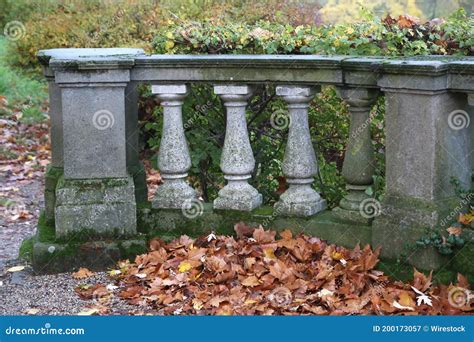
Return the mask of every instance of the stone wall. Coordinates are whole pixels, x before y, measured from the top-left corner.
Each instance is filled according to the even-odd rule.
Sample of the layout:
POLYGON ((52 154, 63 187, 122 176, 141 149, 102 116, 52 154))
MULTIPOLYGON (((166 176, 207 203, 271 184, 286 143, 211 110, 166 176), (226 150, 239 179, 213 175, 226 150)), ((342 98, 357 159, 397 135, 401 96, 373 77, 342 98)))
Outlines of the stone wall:
MULTIPOLYGON (((39 272, 53 272, 90 264, 99 268, 119 258, 143 251, 148 238, 157 235, 170 237, 185 233, 197 235, 211 231, 231 233, 233 225, 240 220, 274 229, 291 228, 307 232, 346 246, 369 243, 382 246, 382 257, 395 260, 404 254, 406 243, 413 243, 429 229, 445 232, 448 216, 467 203, 455 195, 450 181, 454 176, 466 188, 472 188, 472 172, 474 165, 474 139, 472 117, 474 98, 474 58, 435 57, 404 59, 358 58, 343 56, 246 56, 234 55, 192 56, 144 55, 140 49, 55 49, 41 51, 39 57, 50 85, 52 165, 46 176, 46 206, 39 233, 30 242, 35 269, 39 272), (182 106, 191 83, 211 83, 225 106, 227 120, 221 168, 227 183, 213 203, 201 203, 196 192, 186 181, 191 162, 182 120, 182 106), (245 110, 255 84, 272 83, 277 85, 276 92, 287 103, 290 121, 288 138, 282 169, 289 186, 273 208, 262 207, 262 196, 249 183, 255 164, 247 130, 245 110), (325 200, 311 186, 318 167, 308 127, 308 105, 323 85, 335 85, 342 99, 347 102, 351 116, 350 133, 343 168, 343 176, 347 185, 347 194, 335 210, 327 210, 325 200), (163 108, 163 131, 158 164, 163 181, 152 203, 147 203, 145 172, 138 158, 137 87, 141 83, 152 84, 152 93, 158 97, 163 108), (371 107, 379 95, 384 95, 386 103, 386 194, 381 203, 368 195, 366 189, 371 186, 374 173, 374 156, 369 128, 371 107)), ((471 259, 472 234, 465 232, 466 246, 449 261, 432 248, 413 251, 406 256, 411 263, 423 269, 448 267, 474 275, 474 269, 465 261, 471 259)))

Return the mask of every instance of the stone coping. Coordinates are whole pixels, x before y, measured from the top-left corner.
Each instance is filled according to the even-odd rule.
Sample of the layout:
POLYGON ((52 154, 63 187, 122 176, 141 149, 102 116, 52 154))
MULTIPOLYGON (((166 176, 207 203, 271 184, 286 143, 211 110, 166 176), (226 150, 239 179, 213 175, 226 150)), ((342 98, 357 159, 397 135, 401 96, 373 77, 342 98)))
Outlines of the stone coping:
MULTIPOLYGON (((377 75, 396 75, 413 77, 420 76, 436 76, 465 77, 474 74, 474 57, 466 56, 430 56, 400 57, 375 57, 304 55, 145 55, 144 50, 129 48, 107 48, 103 49, 59 49, 41 50, 37 56, 44 66, 49 66, 52 71, 70 71, 116 69, 131 69, 130 80, 135 81, 158 83, 187 82, 242 82, 253 83, 270 82, 312 84, 334 84, 338 85, 351 84, 371 86, 377 86, 377 75), (347 72, 351 73, 350 77, 345 77, 347 72), (356 76, 361 73, 364 77, 356 76)), ((462 88, 473 92, 474 86, 467 82, 463 82, 462 88)), ((453 79, 454 89, 459 89, 459 82, 453 79)), ((448 89, 452 86, 448 83, 448 89)))
POLYGON ((72 60, 78 58, 90 58, 118 56, 135 56, 140 55, 145 53, 142 49, 134 48, 60 48, 56 49, 40 50, 37 55, 40 62, 44 65, 48 65, 51 59, 61 59, 72 60))

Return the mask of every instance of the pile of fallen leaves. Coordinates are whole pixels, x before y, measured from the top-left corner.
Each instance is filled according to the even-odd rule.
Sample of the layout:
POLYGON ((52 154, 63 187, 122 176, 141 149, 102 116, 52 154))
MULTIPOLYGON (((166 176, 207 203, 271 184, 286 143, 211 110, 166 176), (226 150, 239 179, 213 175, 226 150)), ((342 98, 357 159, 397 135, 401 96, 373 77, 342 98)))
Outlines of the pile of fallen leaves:
POLYGON ((79 286, 75 291, 84 299, 93 299, 99 302, 101 310, 93 309, 97 313, 107 313, 107 300, 115 294, 132 304, 160 315, 288 315, 314 314, 318 315, 395 314, 415 315, 420 314, 466 314, 473 310, 468 282, 462 275, 458 275, 458 285, 434 286, 429 276, 415 270, 413 284, 389 279, 382 271, 374 269, 378 262, 379 249, 373 251, 370 247, 346 249, 303 234, 293 236, 289 229, 280 233, 280 239, 276 239, 276 231, 266 231, 261 227, 254 229, 240 223, 235 226, 238 237, 209 235, 194 239, 184 235, 168 244, 157 237, 150 242, 150 252, 136 257, 135 262, 123 261, 118 263, 119 269, 109 271, 112 283, 107 285, 79 286))

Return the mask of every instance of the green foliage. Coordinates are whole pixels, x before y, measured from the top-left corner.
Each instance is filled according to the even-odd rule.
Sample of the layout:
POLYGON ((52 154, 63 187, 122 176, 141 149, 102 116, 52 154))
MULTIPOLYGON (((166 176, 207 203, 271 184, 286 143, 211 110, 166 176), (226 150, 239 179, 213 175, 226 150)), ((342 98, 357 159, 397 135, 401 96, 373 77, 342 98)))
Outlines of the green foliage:
POLYGON ((44 119, 46 115, 46 110, 45 101, 47 94, 46 84, 45 79, 37 80, 26 75, 20 70, 14 70, 10 68, 6 61, 7 49, 7 41, 0 37, 0 117, 9 117, 13 115, 22 121, 40 121, 44 119))
POLYGON ((384 20, 369 13, 365 14, 366 19, 360 23, 313 26, 305 25, 295 26, 266 21, 261 21, 251 24, 247 22, 233 23, 222 23, 219 19, 200 22, 181 22, 162 28, 153 41, 155 53, 180 53, 237 54, 241 53, 256 54, 335 54, 403 56, 435 54, 472 54, 471 50, 474 43, 474 19, 466 16, 465 10, 459 9, 446 22, 438 21, 423 23, 404 17, 397 20, 387 16, 384 20))
POLYGON ((455 249, 463 247, 465 243, 464 239, 459 236, 454 235, 450 234, 447 238, 442 236, 439 231, 428 230, 425 236, 422 237, 416 241, 416 246, 422 247, 426 247, 431 246, 437 249, 440 254, 447 255, 453 254, 455 249))

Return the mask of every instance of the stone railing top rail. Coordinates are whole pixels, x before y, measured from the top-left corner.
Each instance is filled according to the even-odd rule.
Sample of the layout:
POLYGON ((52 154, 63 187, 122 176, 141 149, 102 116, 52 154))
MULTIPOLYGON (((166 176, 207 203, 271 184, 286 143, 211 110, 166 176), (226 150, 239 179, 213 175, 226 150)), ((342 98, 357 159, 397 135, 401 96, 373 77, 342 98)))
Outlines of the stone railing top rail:
POLYGON ((54 71, 68 71, 118 69, 130 69, 130 80, 149 82, 244 82, 248 83, 269 82, 279 82, 305 84, 343 84, 390 88, 389 83, 397 88, 396 82, 389 76, 394 75, 407 76, 411 78, 426 78, 421 82, 402 81, 405 87, 430 90, 449 89, 458 89, 474 91, 474 85, 471 78, 474 73, 474 57, 456 56, 422 56, 405 58, 307 55, 146 55, 142 49, 114 48, 106 49, 56 49, 39 51, 38 56, 43 65, 50 67, 51 77, 54 71))

